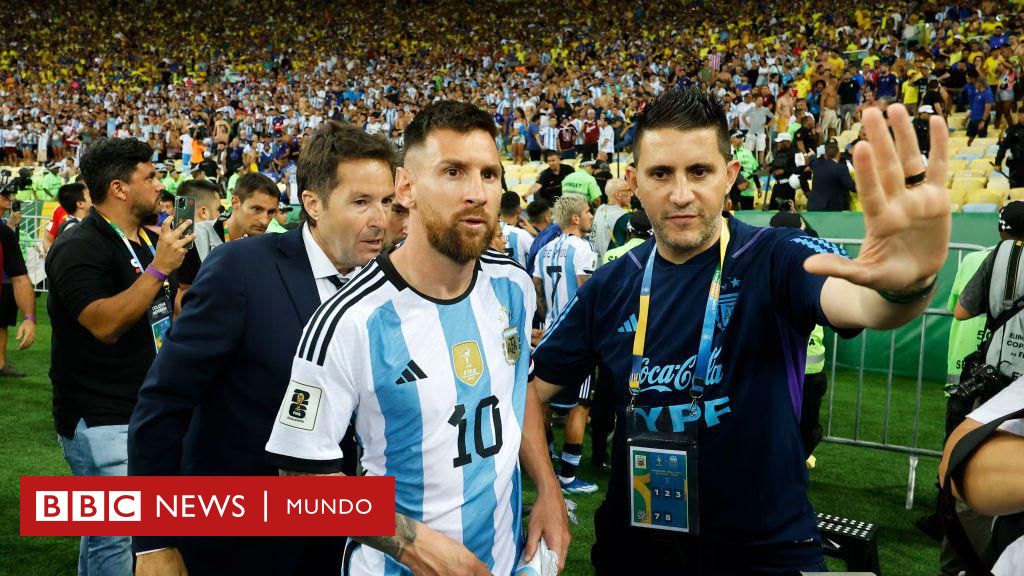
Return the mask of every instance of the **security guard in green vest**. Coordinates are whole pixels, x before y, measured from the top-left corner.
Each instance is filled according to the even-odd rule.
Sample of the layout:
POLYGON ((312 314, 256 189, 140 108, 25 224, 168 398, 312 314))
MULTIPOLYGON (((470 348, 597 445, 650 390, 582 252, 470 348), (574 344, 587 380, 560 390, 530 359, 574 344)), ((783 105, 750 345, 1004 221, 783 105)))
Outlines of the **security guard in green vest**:
POLYGON ((173 161, 172 161, 167 164, 162 164, 157 166, 158 171, 161 175, 161 182, 166 190, 174 195, 182 183, 178 176, 178 171, 173 161))
POLYGON ((63 184, 63 180, 59 175, 60 165, 57 161, 47 165, 47 171, 40 180, 38 186, 35 191, 36 193, 35 197, 39 200, 55 200, 59 189, 63 184))
MULTIPOLYGON (((820 412, 822 401, 827 389, 827 377, 824 371, 825 361, 824 331, 822 326, 816 325, 810 336, 807 351, 800 421, 800 431, 808 468, 814 468, 815 460, 812 454, 817 445, 821 442, 823 431, 820 422, 820 412)), ((795 212, 778 212, 770 219, 770 227, 798 228, 817 238, 817 233, 795 212)))
POLYGON ((247 171, 247 165, 241 164, 235 168, 235 171, 228 180, 226 190, 227 191, 226 198, 226 204, 230 206, 234 190, 241 175, 247 171))
MULTIPOLYGON (((746 187, 735 190, 730 196, 734 204, 734 209, 751 210, 754 206, 755 187, 759 188, 756 173, 760 166, 753 152, 743 146, 744 133, 740 131, 734 131, 730 136, 733 158, 740 162, 742 181, 746 183, 746 187)), ((737 178, 737 185, 741 186, 741 179, 737 178)))

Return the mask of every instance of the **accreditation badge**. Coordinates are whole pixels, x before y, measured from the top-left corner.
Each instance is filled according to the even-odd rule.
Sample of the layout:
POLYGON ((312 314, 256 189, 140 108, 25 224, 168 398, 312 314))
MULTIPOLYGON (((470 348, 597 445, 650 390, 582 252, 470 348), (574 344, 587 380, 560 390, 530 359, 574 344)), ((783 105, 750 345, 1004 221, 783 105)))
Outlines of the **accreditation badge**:
POLYGON ((521 343, 518 328, 511 326, 503 330, 502 334, 504 354, 506 362, 510 365, 514 365, 519 360, 521 353, 521 343))
POLYGON ((698 461, 698 446, 696 433, 666 433, 648 430, 644 419, 632 409, 627 412, 627 444, 629 461, 627 467, 630 478, 630 526, 692 534, 699 534, 698 461))
POLYGON ((147 318, 150 325, 154 344, 156 352, 159 353, 163 343, 164 336, 171 326, 172 310, 169 298, 162 295, 153 301, 147 311, 147 318))

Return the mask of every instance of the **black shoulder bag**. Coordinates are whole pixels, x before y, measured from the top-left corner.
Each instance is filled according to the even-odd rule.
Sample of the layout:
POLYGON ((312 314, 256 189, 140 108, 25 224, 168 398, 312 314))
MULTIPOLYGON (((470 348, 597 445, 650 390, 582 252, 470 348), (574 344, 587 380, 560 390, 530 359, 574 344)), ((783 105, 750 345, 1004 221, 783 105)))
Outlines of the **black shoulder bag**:
POLYGON ((994 420, 968 433, 958 441, 951 452, 939 499, 939 507, 941 519, 946 535, 954 549, 966 565, 968 576, 992 576, 992 572, 986 567, 975 551, 960 522, 956 510, 956 499, 952 493, 952 482, 955 480, 959 486, 963 485, 964 468, 968 460, 983 442, 1005 422, 1010 420, 1024 418, 1024 408, 994 420))

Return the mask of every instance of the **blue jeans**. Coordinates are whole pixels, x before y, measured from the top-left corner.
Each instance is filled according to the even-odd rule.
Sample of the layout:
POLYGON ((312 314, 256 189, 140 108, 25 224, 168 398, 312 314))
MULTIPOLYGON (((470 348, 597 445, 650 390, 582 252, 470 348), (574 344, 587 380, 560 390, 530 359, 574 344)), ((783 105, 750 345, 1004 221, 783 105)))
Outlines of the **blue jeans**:
MULTIPOLYGON (((87 427, 83 419, 79 419, 72 439, 58 434, 63 454, 74 476, 127 476, 127 425, 119 425, 87 427)), ((133 572, 131 538, 127 536, 113 537, 83 536, 81 540, 78 567, 78 576, 130 576, 133 572)))

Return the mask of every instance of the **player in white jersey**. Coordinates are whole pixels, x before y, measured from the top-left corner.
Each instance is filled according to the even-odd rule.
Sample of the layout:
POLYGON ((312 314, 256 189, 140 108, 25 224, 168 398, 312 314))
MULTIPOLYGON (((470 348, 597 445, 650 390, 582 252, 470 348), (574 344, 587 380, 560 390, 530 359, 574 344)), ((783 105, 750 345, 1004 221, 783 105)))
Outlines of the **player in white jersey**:
POLYGON ((517 192, 506 192, 501 196, 500 215, 500 234, 504 237, 505 250, 508 256, 525 268, 527 264, 528 255, 533 243, 534 237, 526 230, 518 226, 523 225, 529 226, 521 217, 521 198, 517 192))
MULTIPOLYGON (((592 244, 582 237, 592 231, 594 218, 586 198, 577 194, 564 194, 556 202, 552 209, 554 221, 562 227, 562 234, 541 249, 533 275, 538 298, 546 309, 545 325, 550 327, 575 296, 576 292, 597 267, 597 254, 592 244)), ((559 481, 563 491, 569 494, 597 492, 598 486, 576 477, 576 471, 579 466, 591 398, 590 378, 577 391, 569 389, 550 400, 551 407, 570 411, 564 428, 564 440, 559 473, 559 481)))
POLYGON ((581 286, 597 267, 597 254, 592 244, 582 237, 591 232, 594 218, 586 199, 580 195, 566 194, 559 198, 552 209, 554 219, 562 228, 562 234, 543 247, 538 256, 538 263, 533 273, 539 299, 543 298, 546 325, 551 325, 581 286))
POLYGON ((396 536, 354 538, 347 551, 347 575, 419 574, 511 575, 520 558, 529 560, 542 537, 563 563, 569 540, 565 506, 546 452, 539 400, 528 384, 530 327, 536 302, 525 270, 504 255, 484 251, 496 234, 501 172, 491 116, 468 104, 446 101, 425 108, 406 129, 406 159, 396 178, 396 200, 410 210, 408 239, 390 254, 384 253, 317 311, 306 327, 292 368, 292 377, 266 449, 284 473, 336 474, 342 455, 337 443, 352 418, 363 449, 361 463, 369 475, 396 477, 396 536), (539 487, 525 550, 521 551, 521 506, 520 465, 539 487))

